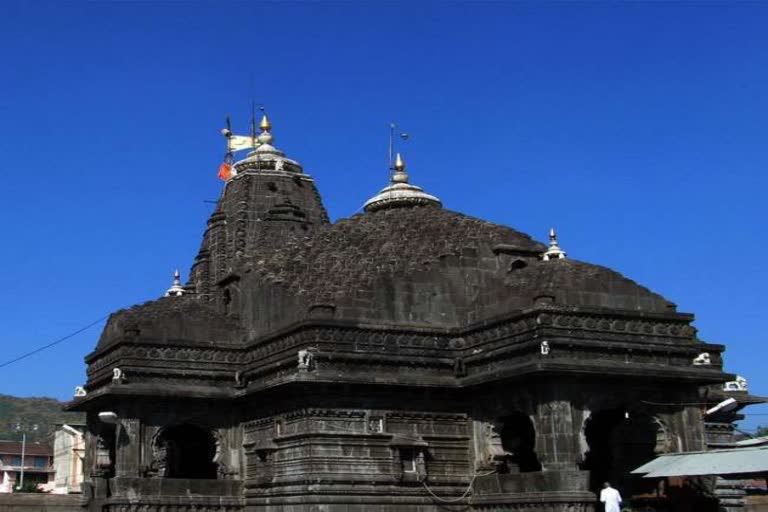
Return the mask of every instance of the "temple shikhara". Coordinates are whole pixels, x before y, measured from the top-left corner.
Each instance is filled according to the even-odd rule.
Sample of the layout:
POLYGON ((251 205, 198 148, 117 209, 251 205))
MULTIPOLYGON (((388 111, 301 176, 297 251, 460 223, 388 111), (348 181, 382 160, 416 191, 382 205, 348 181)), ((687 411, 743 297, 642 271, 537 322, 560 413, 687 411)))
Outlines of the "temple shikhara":
POLYGON ((164 297, 112 314, 94 351, 87 356, 87 381, 70 407, 87 413, 84 504, 92 512, 278 512, 407 512, 468 511, 586 512, 597 510, 596 494, 607 480, 629 501, 669 511, 678 491, 700 499, 703 512, 718 492, 738 504, 737 487, 706 481, 676 489, 673 482, 643 478, 630 472, 661 454, 704 450, 731 435, 736 411, 751 400, 743 381, 723 370, 723 346, 699 340, 691 314, 678 312, 673 302, 609 269, 577 260, 553 229, 544 244, 511 228, 452 211, 434 195, 417 186, 419 169, 409 169, 400 155, 393 161, 390 183, 380 190, 360 191, 365 212, 331 223, 313 178, 276 146, 270 121, 264 116, 260 132, 241 138, 224 129, 231 150, 247 150, 242 160, 229 160, 219 172, 225 188, 209 221, 185 284, 178 273, 164 297), (733 397, 730 407, 713 407, 733 397))

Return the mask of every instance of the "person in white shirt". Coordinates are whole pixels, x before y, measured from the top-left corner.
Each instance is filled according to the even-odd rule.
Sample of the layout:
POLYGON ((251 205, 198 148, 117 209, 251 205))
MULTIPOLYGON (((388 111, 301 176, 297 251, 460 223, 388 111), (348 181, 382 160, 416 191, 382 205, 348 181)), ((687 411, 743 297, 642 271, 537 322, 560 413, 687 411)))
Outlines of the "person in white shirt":
POLYGON ((612 488, 609 482, 605 482, 600 493, 600 502, 604 504, 604 512, 621 512, 620 506, 622 502, 621 494, 616 489, 612 488))

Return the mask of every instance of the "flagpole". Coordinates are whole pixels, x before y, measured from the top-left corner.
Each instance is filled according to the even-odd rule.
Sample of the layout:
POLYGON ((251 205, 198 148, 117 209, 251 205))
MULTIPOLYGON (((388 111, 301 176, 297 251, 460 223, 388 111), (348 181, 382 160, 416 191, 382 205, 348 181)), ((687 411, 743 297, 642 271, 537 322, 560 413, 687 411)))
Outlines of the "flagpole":
POLYGON ((22 445, 21 458, 20 481, 18 488, 19 490, 23 490, 24 478, 25 452, 26 444, 26 434, 23 430, 22 435, 22 445))

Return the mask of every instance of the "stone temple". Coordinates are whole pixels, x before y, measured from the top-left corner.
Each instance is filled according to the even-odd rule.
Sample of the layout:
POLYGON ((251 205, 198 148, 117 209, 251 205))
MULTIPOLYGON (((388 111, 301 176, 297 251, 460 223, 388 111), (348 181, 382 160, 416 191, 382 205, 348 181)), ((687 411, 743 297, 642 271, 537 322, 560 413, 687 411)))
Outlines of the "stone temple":
POLYGON ((113 313, 87 363, 87 382, 70 407, 87 413, 86 481, 82 501, 88 510, 104 512, 276 511, 299 512, 435 512, 441 510, 584 512, 597 510, 595 491, 608 479, 627 497, 663 504, 669 497, 659 483, 629 476, 630 471, 662 452, 704 450, 708 444, 701 397, 736 377, 723 372, 722 346, 698 340, 692 314, 678 312, 674 303, 611 270, 566 257, 553 231, 545 245, 516 230, 446 209, 437 198, 411 183, 403 161, 398 156, 389 185, 365 203, 364 213, 331 223, 313 178, 275 146, 271 126, 265 116, 249 154, 232 167, 184 286, 178 278, 164 298, 113 313))

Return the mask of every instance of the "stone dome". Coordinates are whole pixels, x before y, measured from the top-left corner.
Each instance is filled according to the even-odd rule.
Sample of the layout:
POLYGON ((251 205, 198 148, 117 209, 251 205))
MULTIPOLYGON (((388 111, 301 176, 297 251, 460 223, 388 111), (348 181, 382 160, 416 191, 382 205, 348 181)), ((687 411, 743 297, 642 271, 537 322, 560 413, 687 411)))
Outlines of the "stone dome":
POLYGON ((497 316, 532 307, 538 296, 544 296, 561 306, 601 307, 646 312, 670 312, 669 303, 662 297, 607 268, 567 259, 541 261, 546 246, 513 229, 431 205, 420 205, 375 210, 321 227, 313 235, 287 239, 280 249, 250 258, 242 270, 246 278, 240 290, 249 297, 244 313, 255 325, 270 317, 269 329, 311 316, 314 309, 321 308, 335 318, 448 328, 462 327, 497 316))

